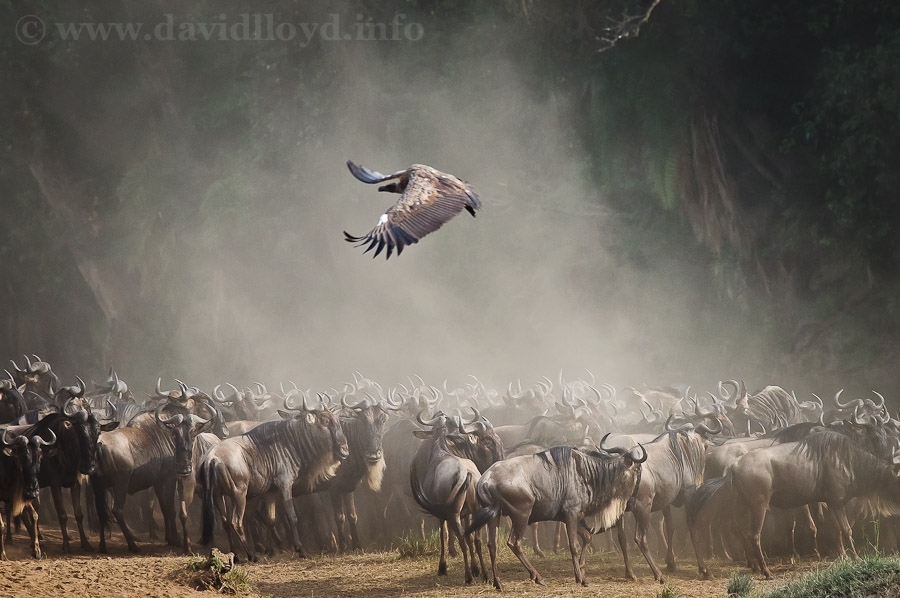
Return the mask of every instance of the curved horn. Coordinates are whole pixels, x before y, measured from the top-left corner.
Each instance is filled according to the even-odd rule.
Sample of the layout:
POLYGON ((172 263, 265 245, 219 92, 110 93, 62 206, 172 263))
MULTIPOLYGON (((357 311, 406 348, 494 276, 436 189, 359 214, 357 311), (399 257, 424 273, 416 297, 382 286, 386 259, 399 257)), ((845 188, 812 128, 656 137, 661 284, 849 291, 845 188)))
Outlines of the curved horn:
POLYGON ((12 446, 16 444, 20 444, 24 445, 27 444, 28 440, 26 437, 21 435, 13 437, 12 439, 8 438, 8 435, 10 431, 7 427, 3 432, 2 439, 2 443, 7 446, 12 446))
POLYGON ((715 429, 710 427, 705 424, 698 424, 695 429, 698 433, 713 435, 721 433, 723 428, 722 422, 717 419, 714 419, 717 425, 715 429))
POLYGON ((440 421, 442 417, 444 417, 442 413, 438 413, 435 417, 427 420, 423 419, 424 410, 420 410, 416 415, 416 421, 423 426, 429 427, 433 426, 440 421))
POLYGON ((177 414, 164 419, 161 415, 162 410, 164 409, 165 405, 161 405, 155 412, 155 418, 158 423, 165 425, 169 425, 169 424, 177 426, 181 424, 183 420, 183 414, 177 414))
POLYGON ((50 446, 56 443, 57 437, 53 430, 48 428, 48 431, 53 439, 46 441, 39 435, 32 436, 30 440, 34 445, 38 447, 45 446, 50 446))
POLYGON ((632 461, 638 464, 644 463, 648 459, 648 454, 646 450, 643 445, 639 443, 637 447, 631 449, 628 454, 632 461), (635 451, 639 448, 641 452, 641 457, 636 457, 635 451))
POLYGON ((885 399, 883 395, 878 392, 874 390, 871 391, 880 399, 880 403, 876 404, 875 407, 876 409, 880 409, 884 407, 885 403, 885 399))
POLYGON ((834 398, 834 402, 838 408, 843 409, 841 410, 848 409, 854 405, 858 406, 862 405, 862 401, 859 399, 852 400, 845 404, 842 404, 839 399, 844 390, 845 389, 840 389, 836 394, 834 398))
POLYGON ((307 396, 303 394, 302 399, 302 405, 304 411, 313 412, 320 411, 324 409, 324 407, 310 407, 307 402, 307 396))
POLYGON ((63 408, 63 414, 68 417, 72 417, 81 410, 84 408, 75 402, 74 398, 71 398, 65 402, 63 408))

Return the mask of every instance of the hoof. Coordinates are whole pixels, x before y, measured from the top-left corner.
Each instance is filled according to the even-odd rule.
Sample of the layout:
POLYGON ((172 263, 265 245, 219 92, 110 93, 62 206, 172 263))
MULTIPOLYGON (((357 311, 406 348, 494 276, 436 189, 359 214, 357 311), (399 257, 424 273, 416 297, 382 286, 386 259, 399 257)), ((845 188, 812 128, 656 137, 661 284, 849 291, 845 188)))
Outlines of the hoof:
POLYGON ((588 587, 588 582, 585 580, 581 582, 581 585, 584 587, 588 587))
POLYGON ((447 565, 444 561, 439 564, 438 570, 438 574, 439 576, 443 576, 447 575, 447 565))
POLYGON ((129 546, 129 551, 134 554, 140 554, 141 551, 140 548, 135 545, 136 546, 129 546))
POLYGON ((91 552, 91 553, 95 551, 94 547, 90 544, 86 542, 81 544, 81 549, 86 552, 91 552))
POLYGON ((677 566, 675 563, 671 563, 666 565, 666 571, 671 573, 677 571, 677 566))

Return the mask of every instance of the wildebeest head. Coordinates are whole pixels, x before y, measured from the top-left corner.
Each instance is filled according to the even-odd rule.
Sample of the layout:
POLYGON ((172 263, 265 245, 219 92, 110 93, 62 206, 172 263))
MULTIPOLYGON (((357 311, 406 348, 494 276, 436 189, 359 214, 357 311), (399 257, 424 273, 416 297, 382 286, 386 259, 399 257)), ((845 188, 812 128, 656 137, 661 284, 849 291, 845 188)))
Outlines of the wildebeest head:
POLYGON ((168 430, 172 437, 175 448, 175 473, 184 476, 192 474, 192 462, 191 458, 194 438, 209 421, 189 412, 186 408, 180 405, 170 403, 170 404, 158 407, 155 413, 156 422, 168 430))
MULTIPOLYGON (((60 435, 64 440, 60 449, 77 451, 79 472, 88 475, 95 473, 97 465, 96 455, 98 438, 101 431, 110 431, 118 426, 117 420, 101 424, 92 409, 82 400, 78 398, 72 398, 65 403, 56 425, 61 427, 60 435)), ((115 410, 111 403, 107 402, 107 419, 113 419, 115 410)))
POLYGON ((380 490, 385 464, 382 445, 387 414, 384 408, 375 400, 367 398, 354 404, 349 403, 345 395, 341 402, 344 408, 344 412, 347 416, 341 418, 351 455, 355 455, 366 463, 367 476, 367 485, 374 491, 380 490))

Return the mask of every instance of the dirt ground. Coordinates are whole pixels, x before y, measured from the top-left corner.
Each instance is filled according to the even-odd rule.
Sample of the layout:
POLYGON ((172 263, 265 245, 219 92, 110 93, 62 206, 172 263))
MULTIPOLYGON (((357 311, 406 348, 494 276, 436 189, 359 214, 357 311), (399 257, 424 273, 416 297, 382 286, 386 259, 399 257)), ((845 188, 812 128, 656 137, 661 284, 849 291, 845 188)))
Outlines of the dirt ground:
MULTIPOLYGON (((113 535, 108 555, 76 553, 70 556, 61 554, 59 531, 44 529, 45 558, 39 562, 30 558, 25 537, 18 535, 7 549, 10 560, 0 563, 0 598, 20 596, 34 598, 68 595, 109 598, 125 597, 178 598, 212 596, 213 592, 201 592, 189 587, 191 574, 186 572, 190 558, 159 543, 141 543, 142 554, 133 555, 128 552, 120 535, 113 535)), ((437 558, 400 559, 396 552, 373 552, 338 556, 320 556, 304 560, 281 555, 248 566, 253 592, 244 596, 281 598, 307 596, 385 597, 402 595, 428 597, 495 595, 492 586, 479 583, 466 587, 463 582, 461 559, 451 559, 448 577, 437 577, 437 558)), ((586 571, 589 587, 575 585, 570 561, 565 553, 532 560, 545 579, 546 587, 533 585, 514 556, 504 546, 500 552, 500 574, 506 595, 538 597, 599 596, 606 598, 656 598, 662 587, 650 577, 649 569, 638 554, 632 556, 639 582, 628 582, 623 579, 624 568, 618 553, 599 551, 588 556, 586 571)), ((669 582, 683 598, 725 598, 728 577, 739 568, 730 563, 712 563, 710 569, 716 580, 698 581, 691 553, 679 557, 681 570, 669 576, 669 582)), ((795 564, 771 560, 776 581, 766 582, 755 575, 754 584, 756 588, 771 588, 807 571, 827 566, 827 561, 803 560, 795 564)))

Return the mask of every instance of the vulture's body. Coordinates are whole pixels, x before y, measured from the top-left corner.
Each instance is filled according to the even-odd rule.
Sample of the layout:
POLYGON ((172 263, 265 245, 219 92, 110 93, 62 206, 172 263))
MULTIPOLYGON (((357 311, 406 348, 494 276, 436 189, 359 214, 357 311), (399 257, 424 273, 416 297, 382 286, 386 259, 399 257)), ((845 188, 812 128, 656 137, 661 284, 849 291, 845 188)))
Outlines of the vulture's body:
POLYGON ((357 237, 344 232, 346 241, 368 246, 365 252, 377 247, 374 257, 378 255, 387 247, 386 258, 390 257, 395 247, 399 256, 405 246, 416 243, 424 236, 438 229, 464 209, 474 217, 476 210, 481 208, 480 198, 467 183, 452 175, 444 173, 425 165, 415 164, 404 170, 387 175, 371 171, 348 160, 347 165, 352 174, 360 181, 371 184, 393 181, 389 184, 379 187, 379 191, 399 193, 401 197, 380 218, 376 226, 366 235, 357 237))

